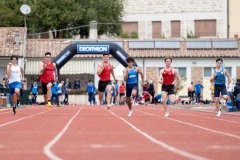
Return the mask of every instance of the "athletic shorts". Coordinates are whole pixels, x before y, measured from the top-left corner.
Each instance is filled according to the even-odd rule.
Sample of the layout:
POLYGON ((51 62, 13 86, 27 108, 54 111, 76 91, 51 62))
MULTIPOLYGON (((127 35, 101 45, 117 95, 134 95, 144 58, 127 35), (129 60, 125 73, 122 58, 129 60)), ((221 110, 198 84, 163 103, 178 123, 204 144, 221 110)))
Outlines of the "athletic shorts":
POLYGON ((9 91, 12 96, 15 92, 15 88, 18 88, 20 91, 21 87, 21 83, 19 82, 12 82, 14 83, 10 83, 9 86, 9 91))
POLYGON ((215 84, 214 91, 214 97, 220 97, 220 92, 221 94, 222 95, 227 95, 227 91, 226 86, 225 84, 215 84))
POLYGON ((47 84, 50 83, 53 85, 53 81, 46 83, 42 82, 42 91, 44 95, 47 94, 47 84))
POLYGON ((131 97, 132 91, 133 90, 137 90, 138 92, 138 84, 137 83, 135 84, 126 84, 126 97, 131 97))
POLYGON ((169 94, 167 95, 175 94, 174 89, 174 85, 173 84, 171 85, 167 85, 163 84, 162 87, 162 91, 166 92, 169 94))
POLYGON ((100 92, 104 92, 106 88, 107 85, 112 85, 111 81, 110 80, 108 81, 99 81, 98 86, 98 91, 100 92))
POLYGON ((125 93, 120 93, 120 97, 125 96, 125 93))

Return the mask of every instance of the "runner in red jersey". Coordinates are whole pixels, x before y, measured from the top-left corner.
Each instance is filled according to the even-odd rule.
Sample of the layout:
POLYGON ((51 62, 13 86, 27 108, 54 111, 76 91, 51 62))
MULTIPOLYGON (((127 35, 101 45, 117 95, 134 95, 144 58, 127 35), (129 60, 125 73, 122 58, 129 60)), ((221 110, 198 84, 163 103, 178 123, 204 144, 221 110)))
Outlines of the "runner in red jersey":
POLYGON ((109 63, 109 55, 108 53, 104 53, 103 56, 103 61, 98 64, 97 70, 97 74, 99 77, 100 78, 98 86, 98 91, 100 104, 102 104, 103 96, 103 94, 106 88, 107 93, 107 97, 105 98, 107 102, 107 109, 110 109, 111 105, 110 100, 111 102, 111 94, 112 86, 110 78, 111 73, 113 77, 116 82, 117 80, 114 73, 113 69, 113 65, 109 63))
POLYGON ((51 88, 53 84, 54 80, 54 72, 57 80, 57 75, 56 64, 51 61, 51 54, 50 52, 46 52, 43 60, 40 64, 40 80, 42 83, 42 90, 46 104, 46 107, 48 110, 50 106, 51 108, 51 100, 50 102, 51 96, 51 88))
POLYGON ((159 83, 162 84, 162 100, 163 106, 165 110, 165 117, 167 118, 169 115, 168 107, 167 102, 167 97, 168 95, 171 104, 174 104, 176 100, 176 98, 174 90, 174 83, 175 77, 177 80, 177 90, 181 89, 180 88, 181 79, 178 73, 177 69, 176 69, 172 67, 171 66, 172 61, 172 57, 165 57, 164 59, 166 66, 166 67, 161 70, 160 73, 160 78, 159 83))
POLYGON ((123 81, 119 88, 120 98, 120 105, 124 105, 125 101, 124 103, 125 95, 125 86, 123 81))

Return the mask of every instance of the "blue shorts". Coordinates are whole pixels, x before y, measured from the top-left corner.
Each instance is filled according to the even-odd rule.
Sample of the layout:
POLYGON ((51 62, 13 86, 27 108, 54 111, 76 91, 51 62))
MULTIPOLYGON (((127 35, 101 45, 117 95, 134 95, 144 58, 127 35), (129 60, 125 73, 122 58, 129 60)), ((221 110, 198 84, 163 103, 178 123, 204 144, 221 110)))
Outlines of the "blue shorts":
POLYGON ((15 88, 18 88, 20 91, 21 87, 21 83, 19 82, 12 82, 14 83, 10 83, 9 86, 9 90, 11 95, 15 93, 15 88))
POLYGON ((221 94, 222 95, 227 95, 227 91, 226 86, 225 84, 215 84, 214 89, 214 97, 220 97, 220 92, 221 94))
POLYGON ((138 84, 137 83, 135 84, 126 84, 126 97, 131 97, 132 91, 133 90, 138 90, 138 84))

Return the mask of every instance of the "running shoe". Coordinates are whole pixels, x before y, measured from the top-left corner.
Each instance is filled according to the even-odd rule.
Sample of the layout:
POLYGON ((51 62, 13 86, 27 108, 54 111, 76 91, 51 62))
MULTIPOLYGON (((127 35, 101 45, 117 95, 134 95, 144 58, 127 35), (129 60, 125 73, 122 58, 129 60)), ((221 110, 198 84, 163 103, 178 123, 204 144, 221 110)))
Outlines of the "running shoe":
POLYGON ((16 107, 17 106, 13 107, 13 115, 17 114, 16 113, 16 107))
POLYGON ((48 109, 52 106, 51 101, 48 101, 46 105, 47 110, 48 109))
POLYGON ((16 107, 20 107, 21 105, 20 106, 20 102, 21 101, 17 100, 17 104, 16 107))
POLYGON ((131 116, 133 112, 133 110, 130 110, 128 114, 128 117, 132 117, 131 116))
POLYGON ((107 106, 108 111, 111 107, 111 105, 107 105, 107 106))
POLYGON ((166 118, 170 117, 169 116, 169 113, 167 111, 164 116, 166 118))
POLYGON ((219 117, 221 116, 221 111, 219 110, 216 116, 219 117))

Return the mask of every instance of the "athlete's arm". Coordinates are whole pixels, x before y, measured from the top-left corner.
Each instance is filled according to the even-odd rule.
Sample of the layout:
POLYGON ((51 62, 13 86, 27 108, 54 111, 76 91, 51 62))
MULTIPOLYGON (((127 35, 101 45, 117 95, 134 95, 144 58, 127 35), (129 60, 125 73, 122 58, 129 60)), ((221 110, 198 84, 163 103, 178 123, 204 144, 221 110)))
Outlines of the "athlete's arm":
POLYGON ((227 70, 225 69, 224 68, 225 74, 228 78, 228 88, 231 83, 231 77, 227 70))
POLYGON ((111 73, 115 81, 117 81, 117 78, 115 77, 114 68, 113 70, 113 65, 111 65, 112 71, 111 69, 111 73))
POLYGON ((138 72, 141 76, 142 82, 142 86, 144 86, 144 76, 142 71, 138 66, 137 69, 138 72))
POLYGON ((216 76, 216 73, 212 72, 210 79, 210 82, 213 83, 216 76))
POLYGON ((23 81, 25 77, 24 76, 24 71, 22 67, 20 67, 22 79, 23 81))
POLYGON ((160 72, 160 77, 158 82, 159 84, 163 84, 163 78, 162 74, 163 72, 163 68, 160 72))
POLYGON ((179 90, 180 89, 181 79, 178 73, 178 70, 176 69, 174 69, 175 75, 176 80, 177 78, 177 90, 179 90))
POLYGON ((126 81, 128 78, 128 72, 127 68, 123 70, 123 79, 126 81))
POLYGON ((97 75, 99 76, 102 72, 104 69, 103 62, 102 62, 98 64, 97 71, 97 75))
POLYGON ((45 67, 45 64, 42 62, 40 62, 39 67, 40 65, 40 70, 39 74, 42 75, 44 73, 46 65, 45 67))
POLYGON ((57 81, 58 79, 58 75, 57 68, 55 63, 53 63, 53 64, 55 71, 55 77, 57 81))
POLYGON ((6 72, 7 78, 9 78, 11 71, 12 62, 11 64, 10 62, 7 66, 6 72))

